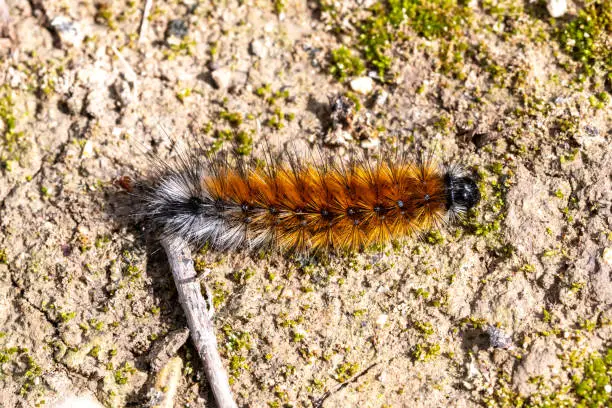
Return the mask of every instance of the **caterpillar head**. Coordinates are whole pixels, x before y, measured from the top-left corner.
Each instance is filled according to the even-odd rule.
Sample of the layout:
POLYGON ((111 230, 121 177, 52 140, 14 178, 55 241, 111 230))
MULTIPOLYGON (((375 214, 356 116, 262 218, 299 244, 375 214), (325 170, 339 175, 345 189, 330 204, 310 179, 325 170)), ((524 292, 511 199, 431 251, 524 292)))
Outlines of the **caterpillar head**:
POLYGON ((454 214, 461 214, 477 205, 480 200, 481 195, 475 180, 471 177, 465 174, 449 171, 445 176, 446 197, 447 201, 446 206, 449 211, 454 214))

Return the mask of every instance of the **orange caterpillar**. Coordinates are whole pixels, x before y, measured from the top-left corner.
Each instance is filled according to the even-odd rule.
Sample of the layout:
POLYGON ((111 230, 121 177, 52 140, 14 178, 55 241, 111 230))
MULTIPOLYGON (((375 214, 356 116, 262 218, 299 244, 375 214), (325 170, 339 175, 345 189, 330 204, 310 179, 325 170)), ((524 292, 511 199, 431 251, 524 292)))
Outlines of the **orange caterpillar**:
POLYGON ((262 165, 239 163, 232 166, 227 159, 181 158, 178 168, 159 168, 153 182, 142 190, 145 213, 161 237, 171 237, 177 235, 195 245, 209 244, 219 250, 271 246, 287 251, 326 251, 334 249, 358 250, 371 245, 380 244, 437 226, 444 220, 453 219, 478 203, 480 194, 474 180, 457 167, 442 168, 427 161, 412 161, 403 155, 388 155, 377 161, 354 160, 347 164, 328 159, 317 163, 301 161, 293 155, 288 154, 262 165))

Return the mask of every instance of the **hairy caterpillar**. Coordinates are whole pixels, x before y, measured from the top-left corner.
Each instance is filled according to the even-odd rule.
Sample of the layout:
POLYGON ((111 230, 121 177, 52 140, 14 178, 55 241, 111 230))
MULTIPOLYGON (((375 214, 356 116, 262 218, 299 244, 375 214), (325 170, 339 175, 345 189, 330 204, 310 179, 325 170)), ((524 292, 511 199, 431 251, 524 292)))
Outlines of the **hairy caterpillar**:
POLYGON ((285 251, 324 251, 336 249, 358 250, 376 244, 381 244, 438 226, 445 220, 452 220, 477 204, 480 199, 480 193, 474 180, 458 166, 438 166, 430 160, 412 160, 404 153, 387 153, 376 159, 353 159, 346 163, 327 157, 317 161, 300 159, 296 154, 288 153, 277 157, 267 156, 265 161, 233 160, 228 154, 216 159, 181 155, 176 166, 163 165, 157 168, 151 182, 142 186, 139 195, 142 199, 143 211, 157 234, 163 238, 179 237, 196 246, 208 245, 219 250, 272 246, 285 251))

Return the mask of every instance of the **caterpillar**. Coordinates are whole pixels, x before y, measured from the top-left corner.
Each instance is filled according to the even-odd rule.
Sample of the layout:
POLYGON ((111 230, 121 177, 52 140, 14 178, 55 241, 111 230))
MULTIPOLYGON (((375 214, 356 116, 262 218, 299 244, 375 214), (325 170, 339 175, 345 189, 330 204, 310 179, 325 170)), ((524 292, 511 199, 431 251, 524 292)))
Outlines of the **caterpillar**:
POLYGON ((276 156, 267 153, 264 160, 243 160, 227 154, 212 159, 205 156, 180 155, 176 164, 157 166, 149 183, 141 184, 138 195, 142 202, 142 209, 153 230, 162 238, 178 236, 189 243, 199 247, 207 244, 216 250, 254 249, 270 246, 289 252, 314 252, 338 250, 360 250, 373 245, 381 245, 439 226, 460 216, 479 202, 480 194, 475 179, 459 166, 440 166, 430 159, 413 160, 405 153, 383 153, 376 159, 354 157, 346 163, 320 154, 317 160, 301 157, 294 153, 286 153, 276 156))

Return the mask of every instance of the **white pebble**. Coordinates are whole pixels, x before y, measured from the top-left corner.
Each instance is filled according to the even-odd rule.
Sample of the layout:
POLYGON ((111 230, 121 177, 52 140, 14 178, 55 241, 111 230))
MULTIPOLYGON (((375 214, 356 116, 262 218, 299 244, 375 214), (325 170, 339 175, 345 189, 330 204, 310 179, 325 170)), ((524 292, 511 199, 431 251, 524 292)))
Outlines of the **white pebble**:
POLYGON ((80 46, 84 38, 84 36, 80 29, 79 24, 70 20, 68 17, 62 16, 58 16, 49 22, 59 36, 63 45, 67 45, 76 47, 80 46))
POLYGON ((602 256, 603 260, 608 266, 612 266, 612 248, 610 247, 603 249, 603 251, 602 256))
POLYGON ((232 77, 232 73, 229 69, 225 68, 221 68, 216 70, 211 73, 212 78, 219 89, 228 89, 231 84, 232 77))
POLYGON ((250 45, 250 50, 252 54, 262 59, 266 58, 268 54, 268 49, 266 45, 263 41, 259 40, 253 40, 250 45))
POLYGON ((356 92, 362 94, 369 94, 372 90, 374 85, 372 78, 368 77, 359 77, 351 80, 350 85, 351 89, 356 92))
POLYGON ((548 0, 547 3, 547 9, 549 13, 553 18, 557 18, 563 16, 567 11, 567 4, 566 0, 548 0))
POLYGON ((368 139, 361 141, 360 146, 364 149, 372 149, 377 148, 380 144, 380 140, 377 138, 370 138, 372 139, 368 139))
POLYGON ((376 320, 376 324, 380 327, 384 326, 388 320, 388 315, 384 314, 380 314, 377 318, 376 320))
POLYGON ((93 142, 92 144, 91 140, 87 140, 84 145, 82 151, 81 158, 87 158, 92 156, 93 152, 93 142))
POLYGON ((385 105, 386 104, 388 99, 389 93, 383 90, 377 95, 376 100, 376 105, 381 106, 381 107, 385 105))

